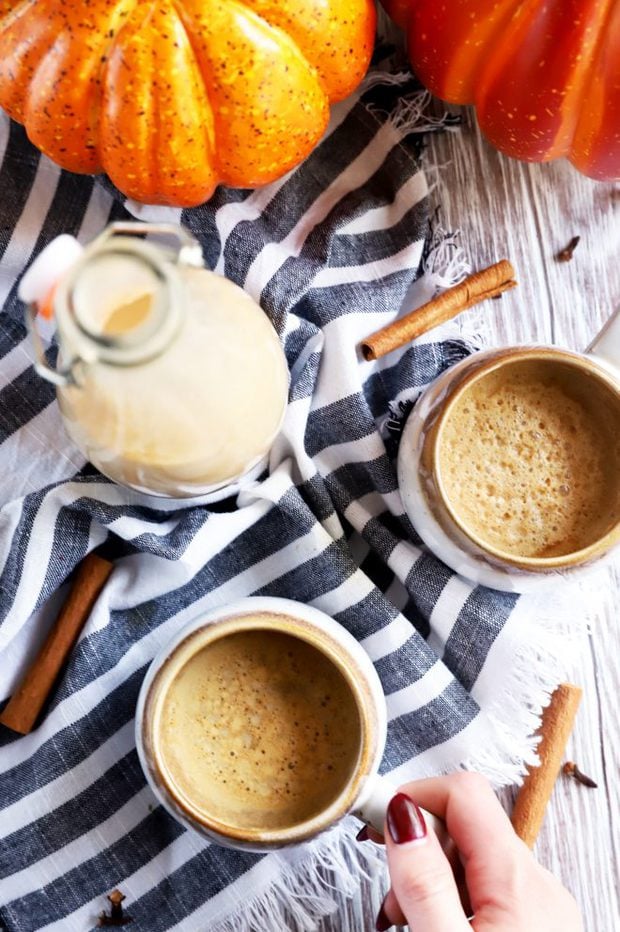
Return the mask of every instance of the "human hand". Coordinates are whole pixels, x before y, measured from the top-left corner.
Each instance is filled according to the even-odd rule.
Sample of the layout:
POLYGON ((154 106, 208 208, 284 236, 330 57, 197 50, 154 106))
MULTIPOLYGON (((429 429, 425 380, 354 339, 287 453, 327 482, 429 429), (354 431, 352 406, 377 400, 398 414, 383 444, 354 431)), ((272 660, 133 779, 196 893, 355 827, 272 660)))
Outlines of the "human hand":
POLYGON ((528 848, 518 837, 488 782, 478 774, 463 772, 451 775, 409 783, 390 801, 384 830, 391 885, 377 918, 377 930, 383 932, 393 924, 407 924, 417 932, 510 932, 581 932, 582 924, 575 900, 555 877, 537 863, 528 848), (427 830, 419 805, 443 819, 460 855, 474 918, 469 922, 463 909, 451 866, 433 831, 427 830))

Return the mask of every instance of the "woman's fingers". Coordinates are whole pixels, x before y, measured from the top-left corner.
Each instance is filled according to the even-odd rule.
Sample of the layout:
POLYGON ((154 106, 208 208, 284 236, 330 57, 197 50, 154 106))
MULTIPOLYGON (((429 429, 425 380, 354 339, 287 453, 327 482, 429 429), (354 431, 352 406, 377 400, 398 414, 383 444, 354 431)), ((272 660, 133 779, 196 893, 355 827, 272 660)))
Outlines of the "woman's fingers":
MULTIPOLYGON (((402 787, 403 792, 421 806, 445 821, 447 829, 457 848, 464 868, 471 909, 475 912, 502 899, 513 895, 516 877, 520 874, 516 867, 525 857, 529 861, 531 856, 517 837, 509 820, 487 780, 477 774, 462 772, 457 774, 417 781, 402 787), (492 848, 493 856, 488 856, 492 848)), ((380 842, 380 837, 369 828, 367 837, 380 842)), ((400 896, 397 884, 392 884, 399 902, 400 896)), ((436 837, 430 833, 437 846, 436 837)))
POLYGON ((376 920, 376 926, 377 932, 384 932, 393 925, 406 925, 407 919, 402 911, 394 893, 391 887, 383 901, 376 920))
POLYGON ((502 840, 516 841, 517 837, 508 818, 488 781, 479 774, 463 771, 449 776, 426 779, 405 785, 401 789, 412 796, 419 805, 445 820, 449 832, 465 860, 488 840, 489 833, 496 837, 498 833, 502 840))
MULTIPOLYGON (((434 833, 426 827, 422 814, 411 798, 403 793, 397 793, 389 803, 385 828, 385 840, 393 893, 409 925, 425 932, 469 932, 470 928, 462 908, 451 868, 434 833)), ((388 900, 383 909, 391 921, 401 918, 389 911, 392 903, 388 900)))
MULTIPOLYGON (((583 932, 576 902, 556 879, 536 863, 530 852, 517 836, 487 781, 475 774, 461 773, 409 784, 391 800, 384 829, 392 885, 377 919, 377 929, 384 930, 393 924, 406 922, 419 932, 466 932, 472 929, 526 928, 532 932, 583 932), (467 886, 475 916, 471 928, 461 905, 451 866, 433 831, 428 828, 417 804, 445 820, 448 831, 456 845, 465 868, 467 886)), ((370 830, 363 830, 362 835, 378 841, 382 838, 370 830)))
POLYGON ((455 842, 465 869, 467 884, 474 911, 489 895, 512 885, 515 871, 515 864, 525 851, 523 844, 516 835, 508 818, 487 780, 476 773, 461 772, 447 777, 432 778, 409 784, 404 788, 419 804, 445 820, 449 834, 455 842), (489 847, 493 848, 493 857, 489 857, 489 847))
POLYGON ((369 825, 363 825, 356 836, 356 840, 359 842, 370 840, 378 844, 384 844, 384 837, 377 831, 369 825))

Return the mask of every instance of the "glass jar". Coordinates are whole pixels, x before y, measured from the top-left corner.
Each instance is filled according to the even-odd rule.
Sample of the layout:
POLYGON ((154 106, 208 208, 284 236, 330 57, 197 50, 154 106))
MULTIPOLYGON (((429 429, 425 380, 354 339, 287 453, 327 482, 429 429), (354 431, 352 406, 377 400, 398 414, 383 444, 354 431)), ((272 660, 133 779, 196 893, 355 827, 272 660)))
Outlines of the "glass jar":
POLYGON ((177 498, 207 495, 263 467, 286 410, 289 375, 285 357, 277 334, 260 306, 236 284, 204 268, 201 245, 180 226, 115 222, 93 241, 54 286, 52 307, 58 331, 59 353, 57 369, 48 367, 36 329, 34 307, 29 307, 29 320, 38 355, 37 371, 57 386, 58 400, 69 434, 88 459, 110 479, 141 492, 177 498), (142 238, 146 235, 165 237, 164 243, 142 238))

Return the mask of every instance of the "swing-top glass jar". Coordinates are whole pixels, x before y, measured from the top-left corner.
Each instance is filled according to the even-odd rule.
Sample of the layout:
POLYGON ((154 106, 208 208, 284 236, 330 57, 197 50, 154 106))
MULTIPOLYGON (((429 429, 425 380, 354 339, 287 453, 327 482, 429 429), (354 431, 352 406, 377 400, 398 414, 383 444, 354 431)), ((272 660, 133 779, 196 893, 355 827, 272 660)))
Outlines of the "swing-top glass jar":
POLYGON ((205 269, 200 244, 181 227, 138 223, 115 223, 91 243, 54 286, 52 306, 58 330, 59 352, 57 369, 48 366, 35 325, 35 308, 29 306, 29 321, 38 356, 37 371, 57 386, 58 399, 69 434, 85 455, 105 476, 141 492, 172 497, 190 497, 209 494, 260 468, 283 420, 288 395, 288 369, 280 341, 267 316, 249 295, 227 279, 205 269), (165 236, 165 243, 143 238, 145 234, 165 236))

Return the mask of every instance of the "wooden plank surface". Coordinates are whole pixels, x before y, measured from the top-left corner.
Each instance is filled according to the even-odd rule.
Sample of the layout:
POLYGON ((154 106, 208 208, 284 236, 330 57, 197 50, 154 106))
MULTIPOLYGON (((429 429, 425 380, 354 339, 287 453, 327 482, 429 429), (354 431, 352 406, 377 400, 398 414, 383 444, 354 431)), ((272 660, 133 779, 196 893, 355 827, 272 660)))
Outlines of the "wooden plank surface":
MULTIPOLYGON (((506 256, 515 263, 520 284, 516 291, 464 314, 457 321, 464 335, 481 337, 489 345, 523 342, 552 342, 571 349, 584 349, 614 308, 620 305, 620 185, 594 183, 575 172, 567 162, 531 166, 499 156, 481 137, 471 111, 463 109, 464 124, 460 131, 430 138, 426 157, 429 165, 442 166, 435 196, 445 228, 462 230, 462 241, 474 269, 506 256), (582 237, 571 262, 559 263, 553 258, 575 234, 582 237)), ((586 932, 618 932, 620 928, 620 671, 620 563, 611 568, 596 571, 588 582, 588 616, 578 620, 582 627, 575 663, 566 670, 566 678, 583 686, 584 696, 568 754, 599 782, 599 790, 589 790, 564 777, 558 781, 535 853, 539 860, 570 888, 581 906, 586 932)), ((359 900, 320 925, 322 932, 362 932, 372 929, 384 886, 384 878, 373 878, 362 885, 359 900)), ((502 794, 506 805, 510 807, 512 792, 502 794)))
MULTIPOLYGON (((459 322, 464 335, 479 334, 488 345, 519 342, 549 341, 573 349, 584 349, 620 300, 620 185, 598 184, 577 174, 567 162, 530 166, 503 158, 481 138, 471 111, 463 111, 466 122, 461 132, 431 139, 428 160, 437 163, 450 162, 441 176, 446 180, 437 194, 447 228, 461 227, 463 242, 475 268, 505 256, 514 260, 520 284, 514 293, 462 316, 459 322), (573 235, 582 236, 571 263, 558 263, 554 257, 573 235)), ((581 906, 586 930, 616 932, 620 927, 618 876, 620 840, 620 730, 618 717, 620 637, 617 615, 620 601, 620 574, 617 569, 597 571, 588 582, 589 619, 583 618, 583 634, 577 661, 566 677, 584 687, 584 697, 569 752, 599 783, 599 789, 591 791, 565 779, 558 782, 536 851, 537 857, 571 889, 581 906)))

